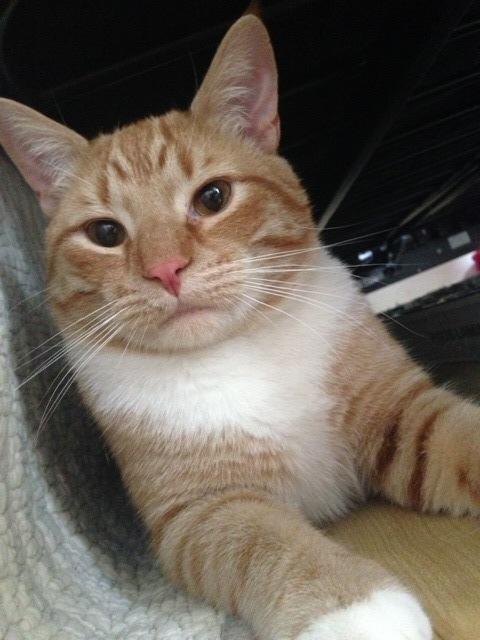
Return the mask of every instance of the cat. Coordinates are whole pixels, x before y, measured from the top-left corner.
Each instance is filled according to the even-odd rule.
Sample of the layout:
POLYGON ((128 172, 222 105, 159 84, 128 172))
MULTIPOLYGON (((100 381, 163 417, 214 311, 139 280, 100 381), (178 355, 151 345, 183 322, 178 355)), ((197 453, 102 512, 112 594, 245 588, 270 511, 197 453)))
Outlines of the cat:
POLYGON ((151 117, 90 140, 7 98, 0 101, 0 142, 36 193, 49 222, 45 237, 51 310, 65 338, 78 386, 120 467, 125 486, 151 534, 152 546, 167 577, 175 584, 250 623, 258 640, 426 640, 432 637, 431 624, 414 594, 376 563, 353 555, 312 525, 338 518, 373 493, 420 511, 480 516, 480 408, 445 389, 438 388, 373 315, 345 267, 319 242, 306 193, 289 163, 277 154, 280 134, 276 66, 268 33, 259 18, 249 14, 239 19, 226 34, 189 109, 151 117))

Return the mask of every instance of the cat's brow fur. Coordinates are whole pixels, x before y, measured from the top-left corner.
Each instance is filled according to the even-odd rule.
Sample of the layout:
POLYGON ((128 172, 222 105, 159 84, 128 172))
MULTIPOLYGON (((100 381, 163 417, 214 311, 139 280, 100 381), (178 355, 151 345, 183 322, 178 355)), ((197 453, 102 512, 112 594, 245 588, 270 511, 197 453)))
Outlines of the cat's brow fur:
POLYGON ((291 166, 275 153, 279 133, 274 62, 268 37, 257 17, 241 18, 227 35, 190 110, 151 117, 89 141, 59 129, 25 107, 3 100, 0 106, 0 139, 34 188, 50 218, 46 241, 51 308, 65 335, 79 386, 121 468, 124 483, 151 533, 152 544, 167 576, 190 592, 249 620, 261 640, 346 638, 342 631, 348 623, 348 639, 429 639, 429 624, 414 598, 382 569, 334 544, 307 520, 324 521, 341 515, 373 492, 415 510, 480 515, 480 408, 434 385, 428 376, 391 337, 360 296, 346 269, 319 244, 307 197, 291 166), (208 217, 191 215, 193 196, 205 183, 221 179, 233 185, 227 210, 208 217), (144 275, 153 262, 177 255, 188 257, 179 300, 144 275), (95 245, 85 236, 85 224, 96 218, 114 218, 126 228, 126 243, 112 249, 95 245), (43 129, 58 137, 51 170, 40 141, 24 146, 23 139, 41 137, 43 129), (202 307, 202 315, 174 319, 179 305, 202 307), (70 162, 58 166, 58 148, 70 162), (249 58, 238 74, 242 56, 249 58))

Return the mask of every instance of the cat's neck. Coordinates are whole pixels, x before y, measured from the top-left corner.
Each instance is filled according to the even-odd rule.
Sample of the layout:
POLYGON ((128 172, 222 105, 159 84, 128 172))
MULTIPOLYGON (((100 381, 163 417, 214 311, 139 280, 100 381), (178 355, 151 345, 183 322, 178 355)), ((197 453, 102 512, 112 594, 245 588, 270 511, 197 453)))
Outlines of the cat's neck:
POLYGON ((272 424, 276 425, 276 434, 281 431, 280 425, 294 421, 315 396, 321 392, 322 382, 332 364, 334 357, 332 347, 345 324, 347 315, 355 312, 357 297, 354 287, 350 285, 341 293, 340 280, 345 284, 345 274, 341 271, 337 277, 328 277, 330 297, 318 298, 319 304, 305 304, 297 300, 288 300, 280 312, 262 324, 210 346, 186 352, 164 353, 136 353, 105 347, 78 370, 77 377, 87 402, 100 420, 108 422, 108 428, 122 428, 116 421, 116 416, 129 416, 133 422, 142 421, 156 431, 160 425, 168 432, 193 434, 206 430, 210 433, 241 425, 248 433, 269 438, 272 424), (264 420, 268 413, 268 425, 264 420))

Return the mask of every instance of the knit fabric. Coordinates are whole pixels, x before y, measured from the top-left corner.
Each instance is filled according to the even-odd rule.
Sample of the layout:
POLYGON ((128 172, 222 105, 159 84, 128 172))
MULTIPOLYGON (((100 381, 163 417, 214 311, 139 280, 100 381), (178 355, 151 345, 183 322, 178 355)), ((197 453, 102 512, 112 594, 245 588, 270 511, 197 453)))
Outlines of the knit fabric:
POLYGON ((93 420, 83 407, 73 385, 41 430, 39 426, 48 400, 69 378, 67 363, 62 358, 28 381, 29 377, 56 352, 58 337, 45 343, 42 349, 35 348, 56 333, 46 309, 45 296, 40 291, 45 287, 42 251, 44 219, 32 194, 0 149, 0 638, 7 640, 137 640, 249 640, 252 636, 241 624, 176 590, 165 581, 148 545, 148 538, 126 496, 115 464, 105 447, 93 420))

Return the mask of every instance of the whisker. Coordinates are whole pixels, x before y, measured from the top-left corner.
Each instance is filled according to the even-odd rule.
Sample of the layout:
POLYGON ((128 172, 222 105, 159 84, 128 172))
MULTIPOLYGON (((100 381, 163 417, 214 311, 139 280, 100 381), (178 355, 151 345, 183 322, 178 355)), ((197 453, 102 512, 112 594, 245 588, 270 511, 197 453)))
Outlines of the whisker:
POLYGON ((281 298, 294 301, 303 302, 317 308, 326 308, 345 317, 348 321, 350 323, 357 326, 361 330, 372 337, 376 337, 372 331, 357 320, 348 315, 347 313, 340 309, 334 307, 327 303, 312 299, 298 294, 284 293, 275 290, 271 290, 267 287, 263 288, 259 286, 253 287, 251 284, 250 287, 259 292, 274 294, 281 298))
POLYGON ((389 320, 395 323, 410 333, 414 335, 423 338, 428 337, 424 334, 419 333, 408 327, 396 319, 385 312, 378 312, 380 313, 378 314, 383 316, 389 320))
POLYGON ((57 337, 63 334, 70 328, 78 324, 87 318, 100 311, 104 309, 117 303, 117 300, 113 300, 80 318, 63 328, 59 331, 38 345, 25 355, 28 356, 44 346, 46 344, 57 337))
MULTIPOLYGON (((21 359, 16 368, 17 371, 27 365, 32 363, 39 358, 41 358, 51 351, 64 344, 64 340, 65 336, 61 335, 64 332, 60 331, 60 339, 52 345, 46 348, 40 353, 37 354, 31 358, 21 359)), ((88 320, 85 324, 68 335, 68 338, 71 339, 89 328, 108 314, 111 310, 111 307, 101 312, 98 317, 88 320)), ((38 346, 42 346, 46 343, 41 343, 43 344, 38 346)))
POLYGON ((268 274, 283 273, 291 273, 314 272, 327 272, 333 270, 327 267, 313 267, 315 266, 306 267, 301 265, 294 264, 290 265, 265 267, 250 268, 227 272, 229 275, 240 274, 248 275, 257 273, 260 274, 264 273, 268 274))
POLYGON ((228 272, 233 273, 268 270, 272 269, 277 270, 281 270, 284 266, 298 268, 304 270, 326 271, 345 270, 345 267, 354 268, 366 268, 376 266, 388 266, 392 267, 407 266, 422 266, 423 263, 399 263, 387 262, 385 263, 371 263, 367 264, 361 263, 356 263, 352 264, 348 263, 343 263, 335 265, 322 266, 318 265, 309 265, 293 263, 289 264, 275 264, 271 266, 267 265, 265 266, 261 265, 257 267, 248 268, 242 268, 241 270, 228 272))
MULTIPOLYGON (((78 346, 84 342, 87 341, 90 336, 94 335, 96 340, 111 329, 108 325, 113 318, 113 316, 74 340, 64 344, 57 354, 54 354, 44 365, 39 371, 34 373, 33 375, 37 375, 43 371, 56 361, 69 354, 78 346)), ((48 394, 51 389, 62 375, 65 370, 69 368, 72 364, 67 361, 63 366, 50 384, 41 400, 43 400, 48 394)))
POLYGON ((247 257, 241 258, 231 263, 246 262, 253 262, 261 260, 271 260, 277 258, 296 255, 324 250, 333 247, 348 245, 381 233, 386 233, 393 228, 388 228, 386 229, 357 236, 353 238, 325 245, 321 244, 314 247, 310 247, 299 249, 294 249, 286 251, 278 251, 260 255, 261 256, 247 257))
POLYGON ((314 333, 322 340, 327 344, 329 344, 322 335, 312 327, 304 322, 300 319, 280 308, 269 304, 242 292, 241 291, 240 295, 247 298, 252 301, 256 303, 269 308, 285 315, 310 330, 314 333))
POLYGON ((96 342, 75 364, 73 364, 54 390, 50 399, 44 411, 38 428, 36 437, 37 441, 40 433, 47 421, 58 406, 72 385, 75 379, 75 375, 89 363, 93 358, 120 330, 121 326, 117 324, 113 328, 109 327, 110 331, 107 336, 103 336, 100 342, 96 342), (55 393, 69 373, 73 374, 55 398, 55 393))
POLYGON ((234 294, 231 294, 233 298, 242 303, 243 304, 245 304, 250 308, 267 320, 272 324, 275 324, 273 320, 262 311, 259 309, 253 304, 244 299, 243 301, 239 296, 238 296, 234 294))
MULTIPOLYGON (((14 310, 19 306, 23 304, 29 300, 43 294, 52 288, 51 287, 51 286, 40 290, 30 295, 19 301, 15 304, 9 309, 10 312, 14 310)), ((44 300, 42 304, 45 302, 44 300)))
POLYGON ((258 256, 241 258, 235 261, 232 261, 232 263, 245 262, 254 262, 264 260, 270 260, 283 257, 317 251, 318 251, 324 248, 320 245, 301 249, 297 249, 285 251, 278 251, 260 255, 258 256))
POLYGON ((143 347, 143 342, 145 338, 148 329, 149 329, 151 322, 151 317, 149 317, 148 321, 144 328, 144 333, 143 331, 142 337, 139 344, 138 350, 141 351, 143 347))
POLYGON ((345 246, 351 244, 353 244, 358 241, 364 239, 372 237, 380 234, 384 234, 397 228, 395 227, 390 227, 365 234, 357 236, 353 238, 325 245, 323 244, 324 248, 329 248, 341 246, 345 246))
POLYGON ((47 361, 44 363, 16 387, 16 390, 18 390, 48 368, 55 362, 61 358, 76 346, 87 339, 92 335, 93 335, 103 326, 109 323, 123 311, 126 309, 124 308, 100 323, 100 324, 96 326, 87 333, 77 338, 71 343, 64 346, 56 353, 49 357, 47 361))
POLYGON ((122 363, 125 355, 131 342, 136 334, 137 331, 140 326, 140 323, 141 315, 134 324, 128 340, 127 341, 124 349, 122 353, 118 365, 117 363, 117 368, 122 363))
POLYGON ((345 299, 345 296, 323 291, 321 289, 310 287, 306 289, 301 287, 309 286, 301 283, 291 282, 287 282, 280 280, 275 280, 259 278, 255 278, 244 281, 247 283, 245 284, 261 285, 268 283, 282 283, 280 284, 267 284, 270 288, 279 290, 280 291, 287 291, 303 293, 311 293, 334 298, 345 299))

